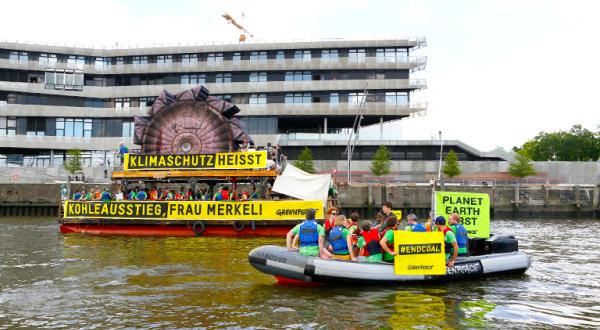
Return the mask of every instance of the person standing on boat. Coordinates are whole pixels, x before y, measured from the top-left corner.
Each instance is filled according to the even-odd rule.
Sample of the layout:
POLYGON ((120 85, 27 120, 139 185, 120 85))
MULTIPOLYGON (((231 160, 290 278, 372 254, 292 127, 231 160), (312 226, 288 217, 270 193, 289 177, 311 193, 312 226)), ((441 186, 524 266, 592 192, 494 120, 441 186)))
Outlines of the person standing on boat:
POLYGON ((145 189, 140 189, 136 195, 135 198, 135 200, 146 200, 147 198, 148 197, 146 192, 145 189))
POLYGON ((452 230, 446 226, 446 219, 442 216, 437 216, 435 219, 435 224, 438 230, 444 234, 445 246, 446 253, 447 267, 453 267, 456 260, 458 256, 458 246, 456 241, 456 237, 452 230))
POLYGON ((407 216, 407 220, 408 224, 404 229, 405 231, 418 232, 426 232, 426 229, 424 225, 423 227, 423 224, 417 222, 418 217, 414 214, 412 213, 407 216))
MULTIPOLYGON (((109 191, 109 188, 105 188, 105 189, 102 193, 100 198, 102 201, 103 202, 109 202, 112 198, 112 197, 109 191)), ((122 192, 121 194, 121 199, 122 197, 122 192)))
POLYGON ((382 212, 384 218, 381 224, 379 226, 379 224, 374 227, 375 229, 379 229, 380 233, 384 231, 388 226, 388 220, 393 217, 395 218, 395 216, 392 212, 392 203, 390 202, 384 202, 382 205, 381 213, 382 212))
POLYGON ((460 215, 456 213, 452 213, 449 217, 448 221, 450 225, 449 227, 453 232, 455 234, 458 247, 458 256, 468 256, 468 233, 466 229, 460 222, 460 215))
POLYGON ((350 260, 350 250, 352 250, 352 246, 351 241, 348 239, 349 233, 348 229, 344 225, 347 221, 345 215, 340 215, 335 218, 334 225, 329 234, 329 239, 330 245, 328 249, 332 252, 334 258, 339 259, 346 260, 350 260))
POLYGON ((397 228, 398 224, 397 218, 389 218, 388 222, 389 226, 384 231, 380 243, 381 248, 384 252, 383 257, 383 261, 389 263, 394 263, 394 256, 398 255, 394 248, 394 232, 397 228))
POLYGON ((321 225, 319 225, 315 219, 316 213, 315 209, 307 209, 306 216, 306 220, 296 226, 286 234, 286 245, 289 252, 293 250, 292 245, 293 239, 296 234, 299 238, 299 253, 308 256, 319 256, 323 250, 325 230, 321 225))

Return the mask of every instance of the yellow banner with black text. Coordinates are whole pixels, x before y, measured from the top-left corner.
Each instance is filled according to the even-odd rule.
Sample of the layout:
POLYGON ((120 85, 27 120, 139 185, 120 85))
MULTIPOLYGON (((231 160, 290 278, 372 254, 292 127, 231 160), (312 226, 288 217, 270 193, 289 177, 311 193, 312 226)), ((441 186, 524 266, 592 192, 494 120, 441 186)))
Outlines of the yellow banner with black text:
POLYGON ((311 208, 316 209, 316 219, 323 219, 322 201, 311 201, 291 200, 289 201, 259 201, 237 202, 189 201, 122 201, 100 202, 66 201, 64 205, 64 218, 79 219, 119 219, 142 220, 300 220, 305 219, 306 211, 311 208))
POLYGON ((209 154, 189 154, 167 155, 129 154, 124 154, 124 162, 123 166, 125 171, 138 170, 164 170, 187 169, 266 169, 267 151, 253 151, 251 152, 232 152, 209 154))
POLYGON ((446 275, 445 252, 444 238, 442 232, 422 232, 394 231, 394 251, 399 252, 394 258, 394 271, 396 275, 446 275))

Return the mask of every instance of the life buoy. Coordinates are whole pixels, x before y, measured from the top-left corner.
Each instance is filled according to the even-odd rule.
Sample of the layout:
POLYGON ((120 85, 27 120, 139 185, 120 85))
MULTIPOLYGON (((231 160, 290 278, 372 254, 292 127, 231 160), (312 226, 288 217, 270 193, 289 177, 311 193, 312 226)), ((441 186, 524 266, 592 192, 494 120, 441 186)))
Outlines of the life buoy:
POLYGON ((193 232, 197 235, 195 236, 200 236, 206 229, 206 227, 203 221, 198 221, 193 223, 192 228, 193 232))
POLYGON ((233 223, 233 227, 235 231, 242 231, 244 229, 245 225, 242 221, 234 221, 233 223))

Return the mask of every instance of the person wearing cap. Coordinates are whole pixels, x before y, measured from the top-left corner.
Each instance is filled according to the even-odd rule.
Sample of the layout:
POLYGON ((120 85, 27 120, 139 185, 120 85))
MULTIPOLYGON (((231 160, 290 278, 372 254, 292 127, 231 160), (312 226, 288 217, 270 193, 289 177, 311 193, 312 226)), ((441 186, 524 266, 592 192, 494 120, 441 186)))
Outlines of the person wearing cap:
POLYGON ((423 224, 417 222, 418 217, 414 214, 412 213, 407 216, 407 220, 408 224, 404 229, 405 231, 418 232, 426 232, 426 229, 424 225, 423 227, 423 224))
POLYGON ((321 225, 319 225, 315 219, 316 213, 315 209, 307 209, 306 218, 302 223, 297 225, 286 234, 286 244, 288 251, 293 251, 292 244, 294 237, 298 235, 299 241, 299 253, 308 256, 319 256, 323 250, 325 230, 321 225))
POLYGON ((454 232, 446 226, 446 220, 444 216, 437 216, 435 219, 435 224, 438 230, 438 231, 442 232, 444 236, 446 257, 447 263, 447 267, 453 267, 456 260, 458 256, 458 250, 459 250, 454 232))

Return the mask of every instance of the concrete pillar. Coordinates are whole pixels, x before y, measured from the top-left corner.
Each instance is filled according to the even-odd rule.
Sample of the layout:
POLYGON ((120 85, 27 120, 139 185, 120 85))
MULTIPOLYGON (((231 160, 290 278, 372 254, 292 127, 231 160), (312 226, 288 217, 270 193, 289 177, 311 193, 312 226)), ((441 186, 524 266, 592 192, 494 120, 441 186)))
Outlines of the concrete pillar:
POLYGON ((383 130, 383 121, 384 123, 383 117, 380 117, 380 124, 379 122, 380 130, 380 139, 383 140, 383 135, 384 137, 383 130))
POLYGON ((323 121, 324 129, 324 134, 326 135, 328 131, 328 118, 326 117, 324 117, 324 123, 323 121))
POLYGON ((49 164, 51 167, 54 163, 53 161, 54 155, 54 150, 52 149, 50 149, 50 157, 49 164))

